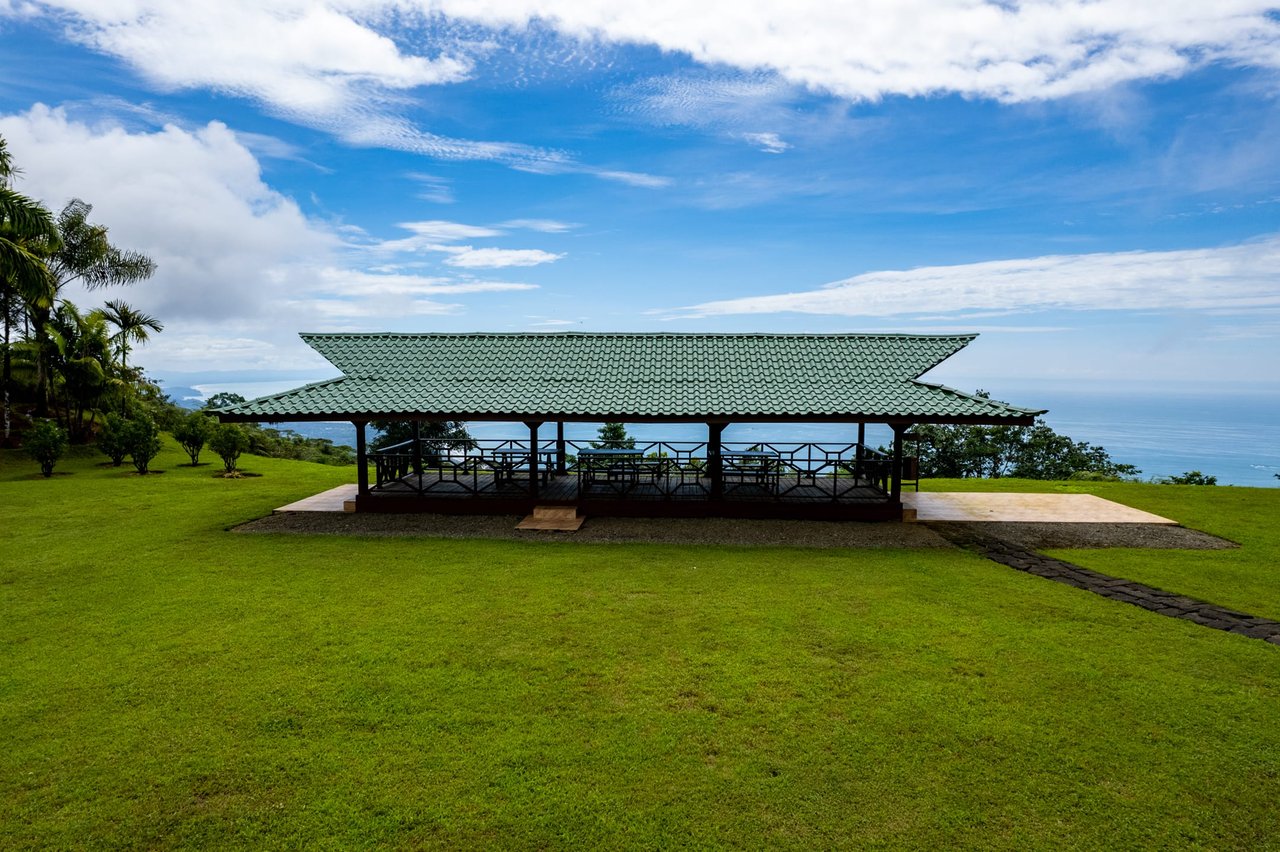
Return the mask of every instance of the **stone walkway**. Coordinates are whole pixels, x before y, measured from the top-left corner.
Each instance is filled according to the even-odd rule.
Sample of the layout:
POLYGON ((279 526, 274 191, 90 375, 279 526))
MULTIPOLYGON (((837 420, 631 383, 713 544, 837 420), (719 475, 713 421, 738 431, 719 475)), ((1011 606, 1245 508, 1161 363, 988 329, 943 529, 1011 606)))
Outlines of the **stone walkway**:
POLYGON ((1208 627, 1262 640, 1280 646, 1280 622, 1245 614, 1193 598, 1172 593, 1133 581, 1113 577, 1063 561, 1047 557, 963 523, 928 523, 929 527, 956 545, 975 552, 1003 565, 1047 579, 1089 591, 1107 598, 1132 604, 1162 615, 1183 619, 1208 627))

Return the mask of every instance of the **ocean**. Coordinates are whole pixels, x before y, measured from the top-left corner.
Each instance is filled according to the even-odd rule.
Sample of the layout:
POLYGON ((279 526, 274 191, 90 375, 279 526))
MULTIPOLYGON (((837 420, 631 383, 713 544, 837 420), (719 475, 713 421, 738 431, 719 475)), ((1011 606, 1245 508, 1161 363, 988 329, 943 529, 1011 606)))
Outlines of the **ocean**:
MULTIPOLYGON (((1115 461, 1136 465, 1143 479, 1161 478, 1194 470, 1217 477, 1218 484, 1280 488, 1280 393, 1258 391, 1182 393, 1109 389, 1048 389, 1025 386, 1016 389, 1002 388, 996 395, 1023 404, 1050 409, 1044 420, 1059 433, 1105 447, 1115 461)), ((728 426, 723 440, 734 442, 777 441, 846 442, 854 439, 857 427, 826 424, 737 424, 728 426)), ((628 431, 640 440, 705 441, 706 428, 695 424, 632 424, 628 431)), ((354 427, 349 423, 294 423, 279 425, 308 436, 328 438, 339 444, 354 445, 354 427)), ((523 424, 472 422, 468 427, 476 438, 522 438, 528 435, 523 424)), ((583 441, 595 437, 598 424, 566 424, 566 436, 583 441)), ((868 443, 888 443, 890 433, 886 427, 868 426, 868 443)))

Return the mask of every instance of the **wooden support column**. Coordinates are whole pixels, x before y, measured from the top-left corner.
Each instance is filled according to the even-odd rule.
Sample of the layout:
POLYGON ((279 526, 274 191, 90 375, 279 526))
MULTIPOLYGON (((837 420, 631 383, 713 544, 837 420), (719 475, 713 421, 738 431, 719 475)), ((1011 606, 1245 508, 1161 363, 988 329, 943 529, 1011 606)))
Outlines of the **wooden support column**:
POLYGON ((364 497, 369 494, 368 459, 366 440, 366 421, 352 421, 356 428, 357 476, 358 496, 364 497))
POLYGON ((722 433, 728 423, 707 423, 708 427, 707 459, 711 484, 710 495, 712 500, 720 500, 723 496, 722 433))
POLYGON ((416 419, 412 421, 412 438, 413 442, 412 453, 412 461, 414 472, 419 478, 419 489, 421 486, 421 478, 423 474, 423 461, 421 443, 421 434, 420 421, 416 419))
POLYGON ((893 427, 893 436, 890 497, 895 502, 900 502, 903 465, 903 435, 908 426, 896 423, 893 427))
POLYGON ((855 452, 855 469, 854 467, 855 478, 861 478, 863 474, 863 465, 865 457, 866 423, 863 420, 858 422, 857 445, 855 452))
POLYGON ((525 422, 530 431, 530 460, 529 465, 530 487, 530 496, 537 500, 539 489, 539 464, 538 441, 538 432, 541 422, 525 422))
POLYGON ((567 471, 567 454, 564 427, 564 421, 558 421, 557 426, 556 449, 557 456, 556 467, 556 474, 560 476, 566 475, 567 471))

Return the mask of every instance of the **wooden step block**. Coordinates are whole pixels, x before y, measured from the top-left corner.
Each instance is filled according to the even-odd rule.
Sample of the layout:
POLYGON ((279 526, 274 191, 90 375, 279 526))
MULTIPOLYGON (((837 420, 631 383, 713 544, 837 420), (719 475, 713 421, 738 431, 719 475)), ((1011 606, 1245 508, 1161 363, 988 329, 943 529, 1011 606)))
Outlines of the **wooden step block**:
POLYGON ((576 506, 536 506, 533 511, 533 517, 541 519, 560 519, 569 520, 576 519, 578 515, 576 506))
POLYGON ((525 518, 516 526, 517 530, 576 531, 581 527, 585 519, 578 516, 576 507, 570 506, 537 506, 531 515, 525 518))

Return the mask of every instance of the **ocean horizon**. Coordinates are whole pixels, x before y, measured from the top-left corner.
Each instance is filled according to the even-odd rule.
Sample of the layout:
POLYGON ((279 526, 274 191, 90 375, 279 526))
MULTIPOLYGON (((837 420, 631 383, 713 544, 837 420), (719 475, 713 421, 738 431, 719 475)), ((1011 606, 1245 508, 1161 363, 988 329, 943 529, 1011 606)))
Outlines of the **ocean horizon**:
MULTIPOLYGON (((1023 384, 1002 386, 994 396, 1049 410, 1043 420, 1062 435, 1104 447, 1116 462, 1137 466, 1144 481, 1196 471, 1215 477, 1220 485, 1280 488, 1280 395, 1271 389, 1252 390, 1239 387, 1219 391, 1204 389, 1188 392, 1167 388, 1137 389, 1118 387, 1059 387, 1023 384)), ((730 442, 848 442, 856 437, 856 427, 839 424, 739 424, 728 426, 723 439, 730 442)), ((177 396, 192 389, 196 391, 182 399, 193 400, 221 391, 233 391, 248 397, 277 392, 300 384, 290 382, 220 382, 168 389, 177 396)), ((628 424, 628 431, 639 440, 705 441, 705 427, 695 424, 628 424)), ((272 425, 310 437, 331 439, 335 444, 355 446, 355 428, 348 422, 291 422, 272 425)), ((475 421, 467 424, 472 435, 478 438, 526 438, 524 424, 475 421)), ((594 439, 599 423, 568 423, 565 435, 572 440, 594 439)), ((891 434, 887 427, 868 425, 868 444, 888 444, 891 434)))

